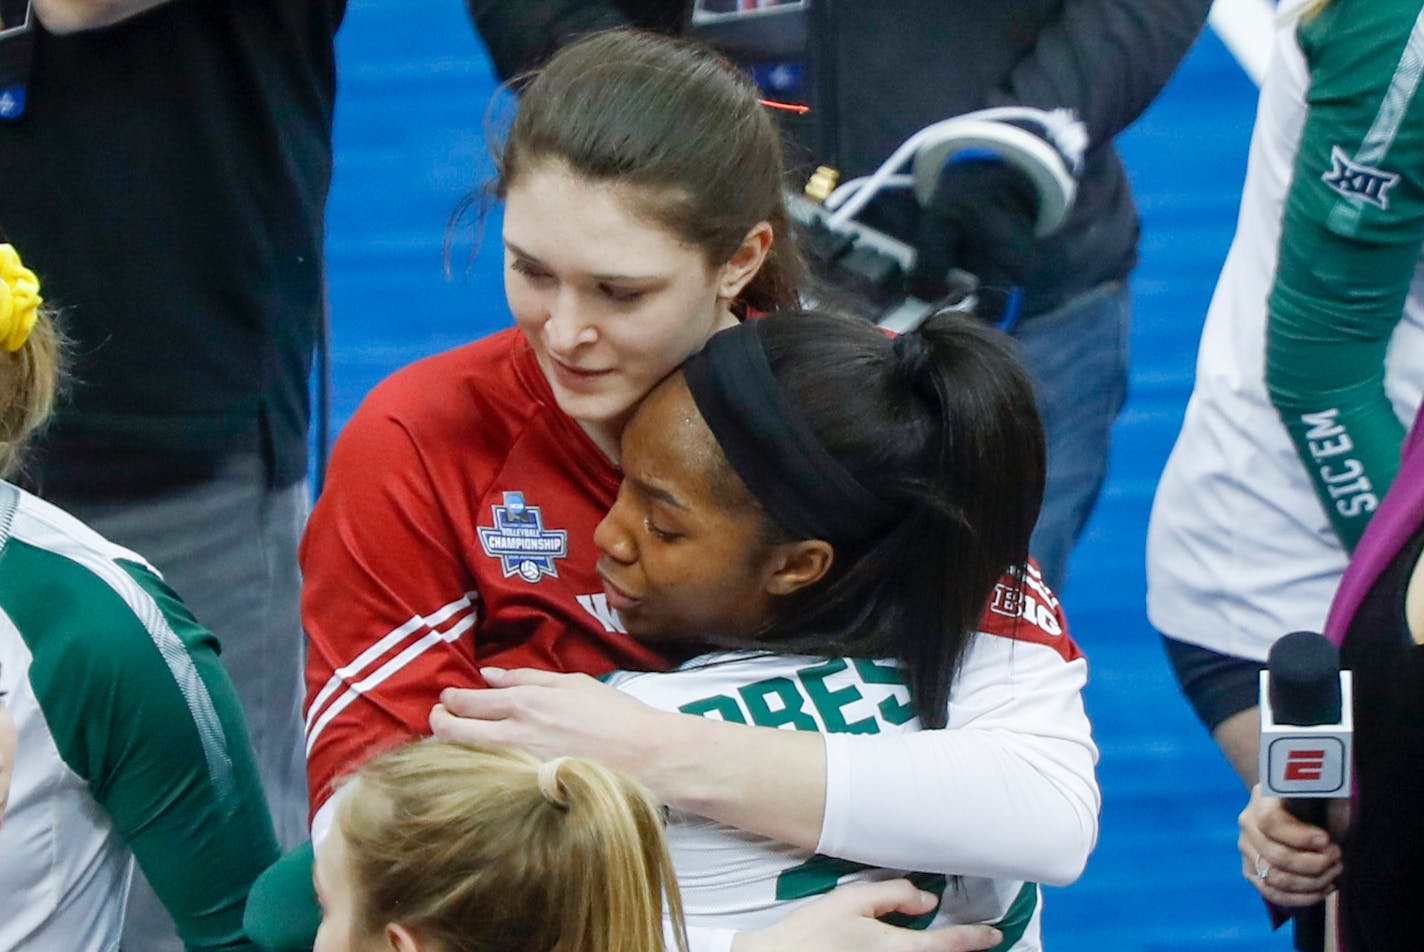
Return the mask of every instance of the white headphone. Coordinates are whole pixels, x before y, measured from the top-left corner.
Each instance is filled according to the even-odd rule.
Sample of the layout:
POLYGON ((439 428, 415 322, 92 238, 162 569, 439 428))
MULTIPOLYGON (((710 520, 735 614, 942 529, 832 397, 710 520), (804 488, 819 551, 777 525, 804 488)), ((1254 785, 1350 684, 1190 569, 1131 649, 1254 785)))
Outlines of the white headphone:
POLYGON ((833 229, 846 224, 883 188, 913 188, 920 205, 928 204, 944 166, 965 151, 984 150, 1020 170, 1034 183, 1039 195, 1039 209, 1034 234, 1044 236, 1061 226, 1070 213, 1076 195, 1077 177, 1088 140, 1086 128, 1070 109, 1043 110, 1029 107, 1001 107, 975 111, 931 124, 908 138, 872 175, 847 181, 828 197, 824 206, 832 212, 827 224, 833 229), (913 157, 911 174, 896 174, 896 170, 913 157), (1043 131, 1039 134, 1022 127, 1025 123, 1043 131))

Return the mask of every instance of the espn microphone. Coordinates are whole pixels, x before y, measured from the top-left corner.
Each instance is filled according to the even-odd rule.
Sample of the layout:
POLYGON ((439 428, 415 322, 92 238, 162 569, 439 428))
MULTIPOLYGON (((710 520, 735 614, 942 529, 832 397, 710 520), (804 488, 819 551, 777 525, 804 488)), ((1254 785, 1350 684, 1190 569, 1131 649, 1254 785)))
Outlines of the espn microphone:
POLYGON ((1351 759, 1352 712, 1350 671, 1340 671, 1338 647, 1321 635, 1302 631, 1285 635, 1271 647, 1266 670, 1261 673, 1261 740, 1259 756, 1260 780, 1263 794, 1286 799, 1293 813, 1306 819, 1296 808, 1308 813, 1317 807, 1323 812, 1323 799, 1348 797, 1351 759))
MULTIPOLYGON (((1326 830, 1328 799, 1348 797, 1351 772, 1352 698, 1351 672, 1340 670, 1339 648, 1318 633, 1299 631, 1282 636, 1270 649, 1266 668, 1260 675, 1260 718, 1259 776, 1262 794, 1283 799, 1286 810, 1301 820, 1326 830)), ((1296 913, 1295 947, 1299 950, 1316 950, 1324 948, 1324 903, 1296 913)))

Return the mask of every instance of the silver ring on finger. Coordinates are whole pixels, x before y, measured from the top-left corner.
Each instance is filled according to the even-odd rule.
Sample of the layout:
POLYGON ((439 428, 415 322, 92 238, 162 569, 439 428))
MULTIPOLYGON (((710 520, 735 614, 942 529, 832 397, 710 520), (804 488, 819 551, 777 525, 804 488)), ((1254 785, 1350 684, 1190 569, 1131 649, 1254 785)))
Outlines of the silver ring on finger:
POLYGON ((1259 882, 1266 883, 1272 870, 1270 866, 1258 852, 1254 861, 1254 871, 1259 882))

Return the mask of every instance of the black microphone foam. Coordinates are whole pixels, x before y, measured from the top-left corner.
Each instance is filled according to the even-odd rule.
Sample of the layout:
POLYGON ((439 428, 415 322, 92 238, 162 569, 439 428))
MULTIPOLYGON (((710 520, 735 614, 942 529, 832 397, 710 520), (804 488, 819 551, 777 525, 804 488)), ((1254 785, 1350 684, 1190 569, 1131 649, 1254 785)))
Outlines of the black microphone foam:
POLYGON ((1341 719, 1342 703, 1339 679, 1340 663, 1338 647, 1319 633, 1298 631, 1286 635, 1276 641, 1270 650, 1267 665, 1269 672, 1269 696, 1275 723, 1302 726, 1337 724, 1341 719))

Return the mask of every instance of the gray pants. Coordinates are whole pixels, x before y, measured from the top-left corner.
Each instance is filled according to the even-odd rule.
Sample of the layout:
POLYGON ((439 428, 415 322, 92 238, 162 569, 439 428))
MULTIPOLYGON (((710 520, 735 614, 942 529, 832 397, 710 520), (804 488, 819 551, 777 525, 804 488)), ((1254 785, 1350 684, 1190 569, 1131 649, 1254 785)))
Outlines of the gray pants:
MULTIPOLYGON (((305 482, 274 491, 266 487, 261 459, 254 455, 228 461, 212 479, 147 500, 99 503, 53 500, 109 539, 138 553, 155 566, 203 624, 213 631, 221 644, 221 659, 235 685, 244 710, 279 842, 285 850, 306 838, 307 801, 301 727, 303 644, 299 604, 300 580, 296 549, 310 504, 305 482)), ((172 922, 141 874, 135 875, 122 946, 130 952, 182 952, 172 922)))

